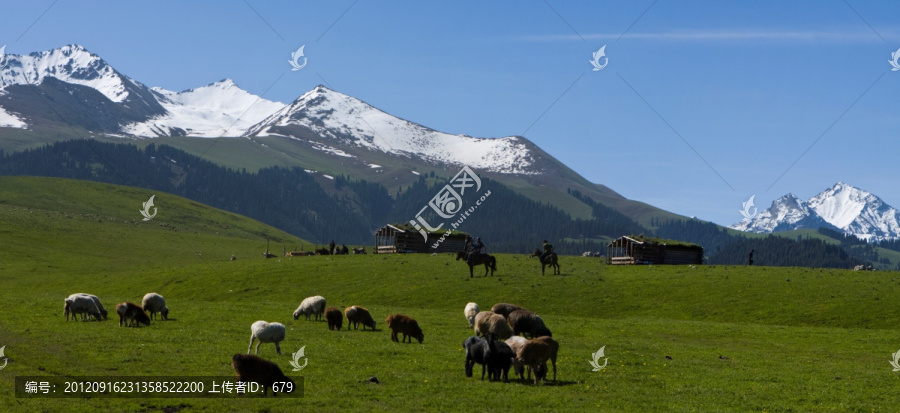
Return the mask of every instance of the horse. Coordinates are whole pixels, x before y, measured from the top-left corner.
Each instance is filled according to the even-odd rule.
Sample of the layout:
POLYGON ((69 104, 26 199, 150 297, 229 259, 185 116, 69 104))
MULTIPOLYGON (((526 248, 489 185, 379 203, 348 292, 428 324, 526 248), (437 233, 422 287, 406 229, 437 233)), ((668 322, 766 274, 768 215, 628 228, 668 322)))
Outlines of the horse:
POLYGON ((485 264, 485 276, 486 278, 489 270, 492 277, 496 268, 496 259, 492 255, 486 254, 471 254, 464 251, 458 251, 456 255, 456 260, 464 258, 470 269, 470 278, 474 277, 473 272, 474 266, 485 264))
POLYGON ((331 255, 330 250, 327 248, 323 247, 323 248, 316 249, 315 252, 316 255, 331 255))
POLYGON ((536 249, 529 257, 539 257, 542 268, 542 275, 545 275, 545 268, 547 265, 551 266, 554 270, 554 275, 560 274, 560 267, 559 267, 557 254, 551 252, 546 258, 541 258, 541 253, 539 249, 536 249))
POLYGON ((353 248, 353 253, 356 254, 366 254, 366 251, 364 247, 360 247, 362 248, 353 248))

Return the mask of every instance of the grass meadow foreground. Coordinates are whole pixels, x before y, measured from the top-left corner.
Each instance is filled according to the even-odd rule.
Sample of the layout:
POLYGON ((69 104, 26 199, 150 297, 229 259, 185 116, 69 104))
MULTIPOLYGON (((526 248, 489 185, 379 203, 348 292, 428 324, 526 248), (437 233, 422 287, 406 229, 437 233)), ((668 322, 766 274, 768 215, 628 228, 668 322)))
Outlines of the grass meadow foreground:
POLYGON ((31 178, 0 178, 0 292, 0 343, 9 362, 0 373, 0 411, 323 411, 515 409, 525 411, 775 411, 893 411, 900 408, 900 395, 893 391, 900 378, 888 362, 900 346, 900 273, 795 268, 699 266, 607 267, 595 258, 561 257, 562 276, 542 276, 536 258, 499 253, 497 276, 469 278, 467 266, 447 255, 357 255, 262 259, 268 237, 271 251, 311 245, 253 221, 165 194, 157 194, 158 217, 143 223, 138 211, 150 192, 138 189, 73 181, 31 178), (280 356, 270 343, 260 346, 260 356, 277 363, 288 376, 305 379, 303 398, 179 399, 20 399, 12 393, 16 375, 134 376, 232 376, 231 355, 246 352, 252 321, 279 321, 288 327, 280 356), (462 313, 468 301, 477 302, 484 311, 498 301, 519 304, 540 314, 561 345, 557 383, 484 382, 464 375, 462 341, 472 334, 462 313), (105 322, 64 322, 62 300, 74 291, 97 294, 108 310, 121 301, 137 302, 151 290, 166 296, 171 319, 139 328, 119 328, 115 315, 105 322), (328 331, 325 322, 293 320, 291 314, 304 297, 322 294, 331 306, 366 306, 378 323, 378 331, 328 331), (383 319, 394 312, 416 317, 426 336, 423 344, 392 343, 383 319), (301 372, 291 372, 291 354, 304 346, 308 364, 301 372), (605 345, 607 368, 592 372, 591 354, 605 345), (381 384, 365 382, 375 375, 381 384))

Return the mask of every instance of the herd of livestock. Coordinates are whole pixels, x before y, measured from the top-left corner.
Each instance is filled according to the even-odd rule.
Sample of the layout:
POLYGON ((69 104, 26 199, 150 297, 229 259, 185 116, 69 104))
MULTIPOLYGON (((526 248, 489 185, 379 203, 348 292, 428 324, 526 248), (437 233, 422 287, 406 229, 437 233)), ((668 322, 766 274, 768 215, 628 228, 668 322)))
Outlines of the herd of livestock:
MULTIPOLYGON (((495 304, 490 311, 481 311, 477 303, 471 302, 464 307, 464 316, 475 333, 462 343, 465 353, 465 375, 472 378, 474 364, 482 364, 481 380, 487 372, 488 381, 508 381, 508 372, 512 368, 523 382, 534 374, 534 385, 547 376, 549 361, 553 368, 553 380, 556 381, 556 365, 559 346, 540 316, 519 306, 506 303, 495 304)), ((247 354, 234 354, 232 364, 239 381, 255 382, 267 390, 277 383, 290 381, 276 364, 250 353, 256 343, 255 351, 257 355, 261 343, 274 343, 277 354, 282 354, 279 343, 285 339, 286 328, 282 323, 259 320, 251 325, 251 336, 247 354)), ((341 310, 335 307, 326 307, 326 299, 320 295, 305 298, 293 313, 294 320, 298 320, 300 316, 317 321, 324 317, 329 330, 342 330, 345 317, 348 327, 376 330, 376 322, 366 308, 354 305, 341 310)), ((168 319, 169 312, 164 297, 152 291, 144 296, 141 305, 125 301, 115 306, 120 326, 132 326, 149 325, 152 318, 168 319)), ((65 299, 64 312, 67 322, 70 318, 77 320, 78 314, 84 322, 92 317, 98 321, 107 319, 108 313, 97 296, 84 293, 75 293, 65 299)), ((392 314, 385 319, 393 342, 424 341, 424 333, 414 318, 401 314, 392 314)))
MULTIPOLYGON (((559 346, 539 315, 518 306, 499 302, 489 311, 480 311, 478 304, 469 302, 464 309, 464 315, 475 334, 464 341, 466 377, 472 377, 474 364, 482 364, 482 381, 486 372, 489 380, 508 380, 508 373, 511 367, 524 382, 526 370, 530 379, 533 371, 535 384, 547 375, 547 361, 552 362, 554 382, 556 378, 556 365, 559 346)), ((255 342, 257 355, 261 343, 274 343, 277 354, 281 354, 279 343, 285 339, 286 328, 282 323, 259 320, 251 324, 251 336, 247 355, 237 354, 232 357, 232 365, 241 381, 258 383, 267 389, 277 382, 290 381, 274 363, 250 354, 255 342)), ((349 306, 342 312, 336 307, 326 307, 326 300, 321 295, 305 298, 292 315, 296 321, 300 316, 317 321, 324 317, 330 330, 342 330, 345 316, 348 329, 368 328, 375 331, 376 323, 367 309, 360 306, 349 306)), ((140 306, 130 302, 116 304, 120 326, 150 325, 150 319, 158 317, 167 321, 169 312, 164 298, 156 293, 146 293, 140 306)), ((96 295, 77 293, 65 298, 64 313, 67 321, 81 315, 82 322, 92 317, 99 321, 107 319, 108 313, 96 295)), ((385 321, 391 332, 391 341, 412 342, 413 337, 422 344, 424 335, 416 320, 403 314, 392 314, 385 321)))

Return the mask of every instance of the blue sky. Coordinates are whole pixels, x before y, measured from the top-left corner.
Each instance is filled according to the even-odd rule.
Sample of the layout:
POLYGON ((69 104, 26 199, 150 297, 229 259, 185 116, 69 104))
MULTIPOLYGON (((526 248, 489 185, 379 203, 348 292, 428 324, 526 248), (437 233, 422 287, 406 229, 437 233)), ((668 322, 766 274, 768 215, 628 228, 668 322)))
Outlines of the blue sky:
POLYGON ((677 213, 730 225, 740 220, 741 203, 755 193, 759 209, 789 191, 805 199, 841 181, 870 191, 900 208, 896 161, 900 155, 900 71, 892 72, 888 61, 900 45, 900 2, 847 0, 746 2, 742 1, 693 1, 563 2, 559 1, 421 2, 330 1, 326 2, 228 1, 79 2, 57 1, 4 2, 0 41, 7 53, 22 54, 77 43, 96 53, 123 73, 150 86, 182 90, 230 78, 249 92, 286 103, 323 83, 395 115, 446 132, 485 137, 523 135, 591 181, 605 184, 628 198, 640 200, 677 213), (309 64, 302 71, 290 72, 289 54, 303 44, 309 64), (608 67, 592 72, 591 54, 605 44, 608 67))

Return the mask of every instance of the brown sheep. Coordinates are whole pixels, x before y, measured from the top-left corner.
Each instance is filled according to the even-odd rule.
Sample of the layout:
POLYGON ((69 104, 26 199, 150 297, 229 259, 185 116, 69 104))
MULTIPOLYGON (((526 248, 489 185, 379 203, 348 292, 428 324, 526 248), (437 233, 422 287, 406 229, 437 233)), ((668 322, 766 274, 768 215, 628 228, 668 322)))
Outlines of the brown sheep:
POLYGON ((513 333, 505 318, 502 315, 486 311, 482 311, 475 315, 474 322, 475 326, 474 331, 476 335, 485 336, 489 333, 491 333, 495 335, 497 339, 504 340, 512 336, 513 333))
POLYGON ((554 381, 556 381, 556 362, 558 354, 559 344, 550 337, 544 336, 533 340, 529 340, 520 348, 516 354, 516 362, 520 363, 530 368, 529 377, 532 371, 535 372, 534 384, 537 384, 538 380, 545 378, 547 372, 546 367, 541 368, 542 363, 545 367, 548 360, 552 361, 554 372, 554 381))
POLYGON ((343 321, 343 315, 340 310, 334 307, 330 307, 325 310, 324 315, 328 325, 329 330, 333 330, 338 331, 342 329, 343 321))
POLYGON ((527 335, 532 338, 543 336, 552 336, 551 332, 545 325, 541 317, 525 309, 511 312, 507 318, 510 326, 514 335, 527 335))
POLYGON ((520 310, 525 309, 521 307, 516 305, 505 303, 497 303, 492 307, 491 311, 497 314, 503 315, 507 319, 511 313, 516 310, 520 310))
POLYGON ((388 316, 385 321, 387 325, 391 330, 391 341, 400 342, 398 339, 398 333, 404 334, 403 341, 405 343, 408 337, 411 344, 412 338, 416 338, 420 344, 424 339, 424 335, 416 320, 405 315, 397 314, 388 316))
POLYGON ((345 313, 348 323, 348 331, 353 323, 353 329, 358 329, 359 324, 363 324, 363 331, 367 327, 374 331, 376 327, 376 323, 367 309, 359 306, 353 306, 345 308, 345 313))
POLYGON ((237 380, 241 382, 256 382, 264 388, 264 395, 267 395, 269 388, 273 388, 273 395, 277 397, 277 393, 275 389, 276 382, 280 388, 284 388, 283 383, 291 382, 290 389, 294 389, 294 383, 291 379, 284 375, 278 365, 255 355, 235 354, 232 358, 232 366, 237 376, 237 380))
POLYGON ((119 322, 120 328, 123 324, 123 322, 128 326, 134 325, 139 327, 139 323, 150 325, 150 319, 144 311, 141 306, 130 302, 124 302, 117 304, 116 311, 119 316, 119 322))

